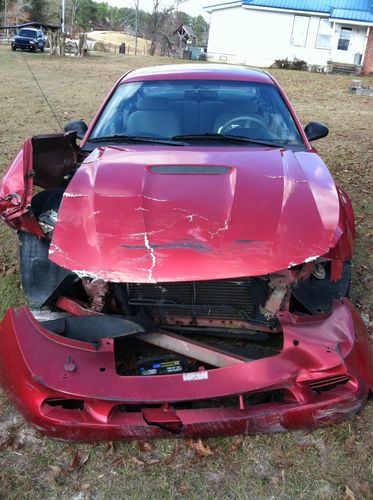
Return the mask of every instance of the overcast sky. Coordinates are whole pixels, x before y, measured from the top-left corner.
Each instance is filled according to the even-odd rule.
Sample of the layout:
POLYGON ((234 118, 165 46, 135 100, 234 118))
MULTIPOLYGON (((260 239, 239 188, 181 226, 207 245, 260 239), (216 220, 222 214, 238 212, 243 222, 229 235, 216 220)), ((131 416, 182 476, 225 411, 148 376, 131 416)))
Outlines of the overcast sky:
MULTIPOLYGON (((209 0, 188 0, 179 5, 179 9, 193 16, 203 15, 207 21, 209 19, 209 15, 202 10, 205 5, 210 5, 217 2, 209 0)), ((135 0, 106 0, 108 4, 113 6, 120 7, 132 7, 136 4, 135 0)), ((140 0, 139 5, 140 9, 147 11, 152 11, 153 0, 140 0)), ((162 3, 163 6, 168 6, 174 3, 172 0, 163 0, 162 3)))

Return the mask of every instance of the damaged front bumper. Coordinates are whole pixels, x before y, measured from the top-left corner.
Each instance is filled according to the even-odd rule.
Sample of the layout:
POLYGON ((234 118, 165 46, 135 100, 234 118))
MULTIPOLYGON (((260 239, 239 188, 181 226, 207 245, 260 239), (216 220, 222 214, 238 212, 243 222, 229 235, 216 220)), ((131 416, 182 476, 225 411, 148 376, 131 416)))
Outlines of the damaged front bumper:
POLYGON ((283 348, 277 356, 198 372, 151 376, 119 376, 115 364, 115 341, 104 337, 96 347, 89 343, 61 337, 43 328, 26 308, 9 310, 0 326, 0 359, 1 381, 15 405, 25 418, 44 434, 63 439, 86 441, 179 436, 192 437, 264 432, 317 427, 341 421, 353 416, 362 408, 373 386, 373 360, 371 347, 362 320, 347 299, 336 302, 332 314, 317 317, 297 316, 287 312, 277 313, 283 332, 283 348))

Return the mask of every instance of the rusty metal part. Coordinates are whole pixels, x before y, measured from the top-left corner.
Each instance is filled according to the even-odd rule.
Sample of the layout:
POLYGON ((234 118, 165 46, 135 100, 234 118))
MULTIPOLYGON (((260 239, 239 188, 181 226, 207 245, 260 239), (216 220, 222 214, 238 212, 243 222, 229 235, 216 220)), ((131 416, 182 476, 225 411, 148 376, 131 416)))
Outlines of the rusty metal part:
MULTIPOLYGON (((258 323, 251 323, 248 321, 240 320, 222 319, 198 318, 195 321, 195 326, 202 327, 212 327, 230 329, 241 329, 251 331, 258 331, 268 333, 276 333, 281 331, 281 326, 274 324, 272 328, 258 323)), ((178 326, 183 326, 187 327, 191 325, 192 321, 190 316, 165 316, 163 325, 178 326)), ((154 315, 154 321, 158 323, 162 320, 159 315, 154 315)))
POLYGON ((261 310, 262 313, 267 319, 274 318, 279 310, 280 310, 285 300, 286 296, 290 289, 289 284, 284 278, 280 277, 275 277, 270 280, 269 286, 272 290, 267 300, 265 306, 261 310))
POLYGON ((93 310, 97 312, 101 312, 105 304, 105 297, 109 291, 109 287, 108 283, 101 279, 82 278, 82 284, 90 300, 90 305, 93 310))

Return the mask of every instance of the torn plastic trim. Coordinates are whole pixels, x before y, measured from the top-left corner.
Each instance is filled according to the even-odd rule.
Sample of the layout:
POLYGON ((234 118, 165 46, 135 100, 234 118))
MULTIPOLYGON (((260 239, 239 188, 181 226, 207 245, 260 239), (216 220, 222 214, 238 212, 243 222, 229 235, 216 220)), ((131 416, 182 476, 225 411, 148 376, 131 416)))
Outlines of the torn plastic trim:
POLYGON ((70 290, 77 277, 70 271, 55 264, 48 259, 49 241, 44 238, 39 238, 30 232, 22 231, 18 231, 20 267, 22 287, 23 291, 27 297, 31 307, 39 308, 47 304, 51 304, 56 300, 58 296, 70 290))

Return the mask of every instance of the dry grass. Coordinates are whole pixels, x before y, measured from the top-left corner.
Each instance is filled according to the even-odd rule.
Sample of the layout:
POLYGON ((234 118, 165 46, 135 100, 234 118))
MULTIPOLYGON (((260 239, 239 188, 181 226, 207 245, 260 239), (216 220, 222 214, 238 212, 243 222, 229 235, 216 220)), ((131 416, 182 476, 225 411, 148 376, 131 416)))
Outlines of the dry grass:
MULTIPOLYGON (((95 446, 60 442, 41 437, 27 426, 0 393, 0 498, 73 498, 78 499, 129 498, 344 498, 347 485, 358 498, 373 498, 373 405, 368 405, 361 415, 350 422, 312 432, 301 432, 245 437, 239 445, 235 438, 209 440, 214 453, 196 463, 191 463, 195 452, 185 443, 172 440, 156 442, 151 450, 136 443, 99 444, 95 446)), ((351 195, 356 210, 358 237, 355 261, 352 298, 362 312, 372 317, 372 264, 370 257, 372 230, 372 164, 373 99, 351 96, 347 93, 350 77, 279 71, 273 71, 291 99, 302 121, 323 120, 330 126, 330 136, 318 144, 320 152, 329 165, 336 179, 351 195)), ((46 55, 24 54, 45 92, 61 124, 73 118, 91 119, 100 102, 115 80, 130 67, 167 63, 171 60, 145 57, 93 57, 85 59, 52 59, 46 55)), ((58 131, 58 125, 29 72, 21 53, 11 54, 8 48, 0 47, 0 164, 3 169, 26 137, 43 132, 58 131)), ((10 306, 20 304, 23 300, 19 287, 16 238, 1 224, 0 234, 0 315, 10 306)))
MULTIPOLYGON (((108 44, 112 44, 118 46, 123 43, 125 43, 128 51, 128 47, 134 49, 135 43, 135 37, 131 35, 113 31, 94 31, 88 33, 88 40, 100 41, 108 44)), ((150 43, 148 40, 138 37, 138 53, 144 53, 148 50, 150 43)))

